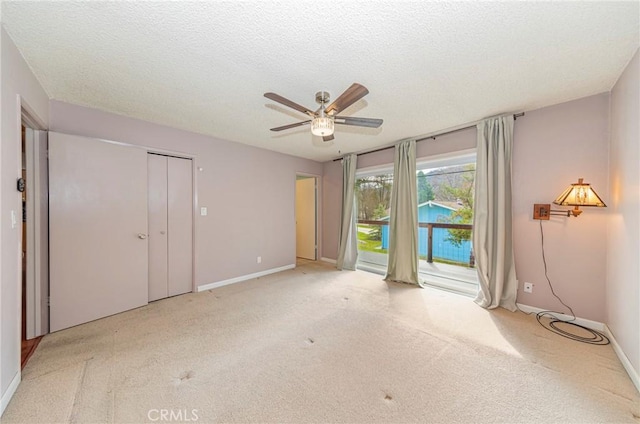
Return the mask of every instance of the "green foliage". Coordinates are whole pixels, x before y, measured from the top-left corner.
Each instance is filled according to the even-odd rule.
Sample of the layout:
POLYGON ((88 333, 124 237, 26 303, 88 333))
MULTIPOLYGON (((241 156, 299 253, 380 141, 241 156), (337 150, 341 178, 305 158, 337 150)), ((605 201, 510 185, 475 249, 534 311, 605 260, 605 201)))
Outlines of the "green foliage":
POLYGON ((389 208, 393 177, 393 174, 381 174, 381 175, 359 178, 356 181, 356 193, 357 199, 358 219, 369 220, 373 220, 376 211, 381 205, 385 210, 389 208))
POLYGON ((385 205, 381 204, 379 204, 374 211, 373 215, 373 219, 376 220, 377 220, 386 216, 387 214, 385 205))
MULTIPOLYGON (((471 224, 473 221, 473 206, 474 182, 475 172, 464 172, 461 183, 455 186, 447 185, 442 187, 444 191, 461 203, 461 208, 453 212, 447 218, 445 222, 463 224, 471 224)), ((445 239, 457 247, 461 247, 462 243, 471 239, 471 230, 449 229, 447 238, 445 239)), ((466 171, 475 171, 475 164, 470 164, 464 167, 466 171)))
MULTIPOLYGON (((377 225, 372 227, 371 231, 369 234, 369 239, 372 240, 381 241, 382 237, 382 225, 377 225)), ((379 204, 376 208, 373 213, 372 220, 379 220, 387 215, 386 210, 383 204, 379 204)))
POLYGON ((358 249, 362 251, 368 251, 378 253, 387 253, 387 249, 382 249, 380 240, 373 240, 371 236, 371 232, 375 230, 374 226, 359 224, 358 227, 359 231, 357 232, 358 236, 358 249))
POLYGON ((434 200, 435 197, 434 193, 433 188, 427 179, 426 173, 425 175, 423 171, 418 171, 417 176, 418 204, 421 204, 430 200, 434 200))
MULTIPOLYGON (((448 235, 445 239, 450 242, 457 247, 461 247, 463 242, 471 240, 471 230, 455 229, 448 229, 448 235)), ((450 221, 448 222, 463 224, 471 224, 473 219, 473 209, 466 207, 464 207, 454 212, 448 217, 450 221)))

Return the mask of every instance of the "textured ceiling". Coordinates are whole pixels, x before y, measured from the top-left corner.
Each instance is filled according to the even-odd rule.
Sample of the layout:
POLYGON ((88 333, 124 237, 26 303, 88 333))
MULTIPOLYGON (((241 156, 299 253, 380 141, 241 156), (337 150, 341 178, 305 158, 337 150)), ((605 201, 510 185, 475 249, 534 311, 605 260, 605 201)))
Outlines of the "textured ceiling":
POLYGON ((2 2, 2 22, 51 98, 91 107, 323 162, 343 154, 392 144, 401 139, 435 132, 504 112, 525 111, 610 90, 639 45, 639 2, 446 2, 344 1, 334 2, 272 1, 222 2, 2 2), (305 119, 303 115, 264 98, 262 93, 272 91, 315 110, 314 93, 325 89, 335 98, 355 81, 365 85, 371 93, 340 114, 385 119, 380 129, 339 126, 334 141, 326 143, 311 135, 308 126, 277 133, 268 129, 305 119))

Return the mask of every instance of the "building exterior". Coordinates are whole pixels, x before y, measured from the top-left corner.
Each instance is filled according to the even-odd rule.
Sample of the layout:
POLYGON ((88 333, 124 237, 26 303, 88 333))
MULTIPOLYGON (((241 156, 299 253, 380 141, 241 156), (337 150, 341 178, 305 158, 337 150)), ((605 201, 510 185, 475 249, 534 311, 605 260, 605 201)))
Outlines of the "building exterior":
MULTIPOLYGON (((460 247, 448 240, 449 233, 447 229, 433 228, 433 259, 468 263, 471 252, 471 241, 464 241, 460 247)), ((457 202, 451 202, 431 200, 418 205, 418 219, 419 223, 438 223, 445 222, 448 217, 455 211, 461 208, 461 204, 457 202)), ((418 233, 419 240, 418 249, 420 257, 426 257, 428 248, 428 228, 419 228, 418 233)), ((381 248, 384 249, 389 249, 389 227, 385 225, 382 228, 381 248)), ((380 220, 389 220, 389 217, 385 217, 380 220)))

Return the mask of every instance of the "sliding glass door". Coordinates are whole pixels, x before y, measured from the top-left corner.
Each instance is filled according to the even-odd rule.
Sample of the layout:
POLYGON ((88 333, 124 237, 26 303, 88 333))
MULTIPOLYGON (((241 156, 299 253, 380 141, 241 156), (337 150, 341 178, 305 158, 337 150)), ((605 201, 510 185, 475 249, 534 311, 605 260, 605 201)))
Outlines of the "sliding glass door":
POLYGON ((386 273, 388 258, 387 252, 389 239, 388 235, 389 205, 393 180, 392 170, 384 170, 374 174, 359 175, 356 180, 356 193, 358 217, 358 268, 382 274, 386 273))
MULTIPOLYGON (((474 296, 478 289, 471 236, 473 216, 473 194, 475 175, 475 151, 453 156, 423 159, 417 162, 418 233, 419 277, 425 284, 474 296)), ((385 274, 388 264, 390 201, 393 184, 393 168, 391 166, 358 173, 356 179, 356 194, 358 226, 358 269, 385 274)))
POLYGON ((419 164, 417 173, 419 238, 419 270, 421 279, 427 284, 472 295, 477 292, 477 282, 471 237, 473 214, 473 192, 475 173, 475 157, 460 157, 448 161, 419 164))

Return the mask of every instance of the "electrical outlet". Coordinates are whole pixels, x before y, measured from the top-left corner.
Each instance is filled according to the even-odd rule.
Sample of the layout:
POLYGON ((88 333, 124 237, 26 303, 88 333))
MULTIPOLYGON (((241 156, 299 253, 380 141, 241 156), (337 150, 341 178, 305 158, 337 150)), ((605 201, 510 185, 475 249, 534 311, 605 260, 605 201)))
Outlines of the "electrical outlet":
POLYGON ((524 282, 523 289, 525 293, 532 293, 533 289, 533 284, 528 282, 524 282))
POLYGON ((262 261, 262 260, 261 256, 258 256, 257 258, 257 262, 259 265, 262 261))

